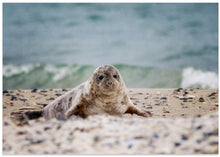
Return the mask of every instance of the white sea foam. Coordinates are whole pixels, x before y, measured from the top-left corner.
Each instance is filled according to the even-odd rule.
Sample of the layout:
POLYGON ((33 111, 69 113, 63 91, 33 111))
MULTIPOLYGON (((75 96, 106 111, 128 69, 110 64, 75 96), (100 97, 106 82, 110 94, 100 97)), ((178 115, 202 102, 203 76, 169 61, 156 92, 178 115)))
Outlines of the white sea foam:
POLYGON ((23 73, 27 73, 34 69, 36 66, 40 66, 38 64, 34 65, 30 64, 18 66, 14 65, 9 64, 11 65, 4 65, 3 68, 3 76, 8 77, 18 74, 23 73))
POLYGON ((54 65, 50 64, 48 64, 46 65, 44 70, 50 73, 53 73, 54 74, 53 79, 54 82, 58 81, 66 77, 67 76, 73 74, 71 73, 77 71, 79 67, 78 66, 74 68, 75 67, 70 66, 58 67, 54 65))
POLYGON ((53 81, 55 81, 55 82, 59 80, 60 80, 65 77, 68 71, 68 69, 67 68, 69 67, 64 67, 58 68, 56 66, 49 64, 45 66, 45 71, 50 72, 48 73, 53 73, 54 74, 53 81))
MULTIPOLYGON (((53 78, 52 78, 54 82, 58 81, 66 77, 67 76, 71 75, 72 73, 77 72, 78 69, 79 71, 80 66, 74 66, 68 65, 61 67, 51 64, 46 64, 43 70, 49 73, 51 73, 53 74, 53 78)), ((9 64, 11 65, 4 65, 3 68, 3 76, 7 77, 11 77, 11 76, 23 73, 26 74, 33 70, 37 67, 41 65, 42 64, 35 64, 19 65, 15 65, 9 64)))
POLYGON ((218 75, 214 72, 206 72, 199 70, 197 70, 191 67, 187 67, 189 68, 184 69, 182 73, 182 78, 181 87, 184 88, 194 87, 198 87, 198 84, 201 88, 216 89, 218 88, 218 75))

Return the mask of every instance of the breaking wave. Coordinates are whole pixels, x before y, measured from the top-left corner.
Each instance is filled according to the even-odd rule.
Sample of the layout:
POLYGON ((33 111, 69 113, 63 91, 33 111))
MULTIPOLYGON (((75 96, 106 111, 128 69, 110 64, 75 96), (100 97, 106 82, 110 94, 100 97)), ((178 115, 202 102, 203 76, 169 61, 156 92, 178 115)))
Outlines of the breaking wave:
MULTIPOLYGON (((16 89, 21 88, 25 89, 40 88, 72 88, 87 80, 92 74, 96 67, 89 65, 80 65, 76 64, 72 65, 62 64, 39 64, 17 65, 8 65, 3 65, 3 89, 16 89)), ((197 70, 191 67, 182 70, 178 70, 162 69, 154 67, 146 67, 120 64, 113 65, 118 68, 124 80, 127 87, 132 88, 180 88, 178 87, 187 88, 203 88, 214 89, 218 88, 218 75, 214 72, 197 70)))
POLYGON ((182 74, 182 78, 181 87, 184 88, 194 87, 195 88, 199 87, 203 88, 212 89, 217 89, 218 87, 218 75, 214 72, 207 71, 197 70, 191 67, 187 67, 189 68, 184 69, 182 74))

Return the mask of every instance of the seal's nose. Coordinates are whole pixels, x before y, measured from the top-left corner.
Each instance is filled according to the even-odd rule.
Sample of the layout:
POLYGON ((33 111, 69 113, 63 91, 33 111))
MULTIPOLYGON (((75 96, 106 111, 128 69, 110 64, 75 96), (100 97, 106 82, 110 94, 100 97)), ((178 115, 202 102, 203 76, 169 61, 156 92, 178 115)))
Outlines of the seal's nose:
POLYGON ((109 85, 112 85, 112 82, 110 81, 106 83, 109 85))

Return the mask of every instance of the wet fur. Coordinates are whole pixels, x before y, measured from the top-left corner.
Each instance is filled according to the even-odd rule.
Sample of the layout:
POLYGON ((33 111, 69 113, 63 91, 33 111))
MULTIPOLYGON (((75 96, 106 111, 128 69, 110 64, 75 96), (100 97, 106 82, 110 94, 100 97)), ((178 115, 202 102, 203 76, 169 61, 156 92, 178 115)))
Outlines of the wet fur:
POLYGON ((147 117, 151 116, 149 112, 144 112, 139 109, 132 103, 127 94, 127 90, 125 86, 124 82, 118 70, 114 67, 110 65, 105 65, 97 68, 91 77, 85 82, 70 91, 59 97, 52 102, 47 105, 43 110, 43 116, 47 119, 58 117, 60 115, 65 115, 66 119, 74 115, 79 116, 85 118, 90 115, 98 114, 102 114, 119 115, 126 113, 136 114, 142 116, 147 117), (100 80, 98 77, 102 75, 104 79, 100 80), (118 75, 114 79, 113 75, 118 75))

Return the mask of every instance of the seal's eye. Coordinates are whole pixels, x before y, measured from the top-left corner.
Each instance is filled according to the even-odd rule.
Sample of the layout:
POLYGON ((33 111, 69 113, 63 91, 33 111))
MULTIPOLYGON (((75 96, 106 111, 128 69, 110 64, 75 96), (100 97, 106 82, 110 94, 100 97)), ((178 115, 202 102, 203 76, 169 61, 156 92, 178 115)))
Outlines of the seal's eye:
POLYGON ((118 79, 118 75, 115 74, 115 75, 112 76, 116 79, 117 77, 118 79))
POLYGON ((102 80, 104 77, 102 75, 98 77, 100 79, 98 80, 102 80))

